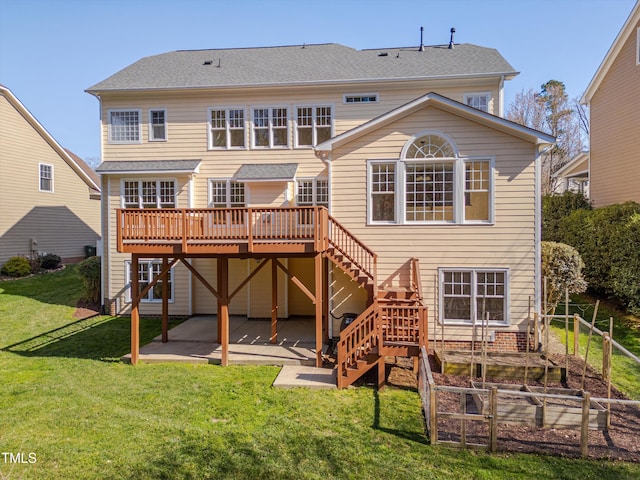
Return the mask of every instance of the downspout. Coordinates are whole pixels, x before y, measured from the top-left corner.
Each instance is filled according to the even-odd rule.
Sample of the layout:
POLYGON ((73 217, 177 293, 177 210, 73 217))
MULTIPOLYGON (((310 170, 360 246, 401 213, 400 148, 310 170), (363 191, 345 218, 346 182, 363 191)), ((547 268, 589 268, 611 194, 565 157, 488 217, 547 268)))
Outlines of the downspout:
MULTIPOLYGON (((327 167, 327 176, 328 198, 328 210, 330 214, 332 211, 332 161, 330 153, 315 151, 315 155, 325 163, 327 167)), ((333 312, 333 296, 331 290, 331 286, 333 282, 333 269, 330 265, 328 269, 327 287, 328 297, 326 300, 328 303, 328 311, 333 312)), ((327 318, 328 337, 333 339, 333 322, 327 318)))
POLYGON ((505 78, 503 74, 500 78, 499 91, 499 107, 498 116, 502 118, 504 118, 504 84, 505 78))
MULTIPOLYGON (((106 282, 105 281, 105 275, 107 275, 107 270, 105 267, 105 253, 108 249, 110 244, 109 211, 110 185, 110 180, 108 176, 100 176, 101 198, 100 214, 101 216, 101 236, 102 236, 100 256, 101 268, 101 282, 100 291, 101 313, 110 313, 105 310, 105 293, 110 297, 109 292, 105 291, 106 282), (103 224, 103 212, 106 212, 106 224, 103 224), (106 196, 105 193, 105 183, 106 185, 106 196)), ((100 145, 100 161, 104 162, 104 147, 102 137, 102 104, 101 97, 96 96, 99 102, 99 123, 100 145)))
POLYGON ((535 311, 540 312, 542 299, 541 294, 542 277, 541 268, 541 252, 542 230, 541 218, 542 214, 542 203, 541 180, 542 171, 541 158, 546 152, 552 148, 552 144, 546 147, 539 146, 537 150, 534 165, 535 172, 534 177, 535 188, 534 215, 534 240, 535 244, 534 251, 535 258, 534 271, 535 282, 534 297, 534 305, 535 311))

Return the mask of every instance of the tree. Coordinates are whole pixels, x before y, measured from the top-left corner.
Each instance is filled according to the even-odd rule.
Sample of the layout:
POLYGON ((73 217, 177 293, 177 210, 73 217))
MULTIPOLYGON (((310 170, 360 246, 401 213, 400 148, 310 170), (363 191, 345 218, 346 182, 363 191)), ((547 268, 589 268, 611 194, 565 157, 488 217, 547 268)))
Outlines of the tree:
POLYGON ((507 112, 507 119, 528 127, 547 133, 556 137, 556 144, 542 155, 542 164, 543 180, 542 185, 543 193, 552 193, 557 183, 552 174, 565 164, 583 149, 583 126, 589 127, 583 121, 584 110, 578 112, 576 108, 577 102, 570 103, 564 83, 556 80, 550 80, 541 86, 540 92, 536 92, 532 89, 517 94, 507 112))

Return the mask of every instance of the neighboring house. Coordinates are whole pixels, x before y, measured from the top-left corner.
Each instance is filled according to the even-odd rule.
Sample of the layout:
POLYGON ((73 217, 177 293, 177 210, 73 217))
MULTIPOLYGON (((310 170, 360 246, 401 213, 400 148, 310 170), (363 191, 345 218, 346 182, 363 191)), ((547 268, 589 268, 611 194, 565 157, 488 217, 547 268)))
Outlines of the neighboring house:
POLYGON ((589 105, 590 117, 590 197, 595 207, 630 201, 640 202, 640 156, 636 141, 640 135, 640 2, 637 2, 587 88, 581 99, 581 103, 589 105))
POLYGON ((557 179, 554 192, 560 194, 569 191, 576 193, 582 193, 585 197, 589 198, 589 152, 581 152, 564 165, 553 174, 553 177, 557 179))
MULTIPOLYGON (((335 44, 246 49, 178 51, 145 58, 86 90, 100 99, 104 161, 98 169, 103 181, 104 303, 115 313, 131 313, 135 331, 139 312, 161 315, 219 314, 219 335, 225 357, 229 313, 272 320, 276 336, 277 317, 315 316, 318 364, 323 341, 339 336, 341 314, 364 312, 352 326, 370 322, 361 332, 402 315, 392 305, 407 305, 413 332, 423 304, 428 306, 430 324, 444 325, 449 345, 467 345, 488 315, 490 348, 515 350, 524 346, 529 319, 540 300, 540 178, 539 151, 553 142, 554 138, 503 119, 503 83, 517 74, 496 50, 470 45, 358 50, 335 44), (140 296, 131 295, 165 272, 167 276, 140 296)), ((410 338, 389 340, 399 326, 382 325, 385 343, 405 348, 410 338)), ((137 343, 132 340, 132 359, 136 361, 137 343)), ((375 342, 366 336, 361 351, 375 342)), ((349 327, 342 334, 351 335, 357 327, 349 327)))
POLYGON ((31 257, 39 254, 50 253, 60 256, 65 264, 85 259, 85 246, 95 246, 100 237, 100 193, 99 178, 83 160, 61 146, 57 142, 7 87, 0 85, 0 203, 2 210, 0 214, 0 265, 13 256, 24 256, 31 257))

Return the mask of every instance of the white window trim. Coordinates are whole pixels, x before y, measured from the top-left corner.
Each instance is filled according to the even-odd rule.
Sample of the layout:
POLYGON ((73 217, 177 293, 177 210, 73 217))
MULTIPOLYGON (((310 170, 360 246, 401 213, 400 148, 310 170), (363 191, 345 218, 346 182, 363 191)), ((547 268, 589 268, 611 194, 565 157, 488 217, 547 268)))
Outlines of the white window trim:
POLYGON ((142 114, 141 109, 129 108, 119 108, 115 109, 109 109, 107 112, 108 136, 107 139, 109 144, 138 144, 142 143, 142 129, 141 125, 142 121, 142 114), (118 141, 112 140, 112 129, 111 114, 117 112, 138 112, 138 141, 118 141))
POLYGON ((640 65, 640 26, 637 30, 637 34, 636 51, 636 65, 640 65))
POLYGON ((247 135, 247 125, 248 119, 246 106, 216 106, 208 108, 207 127, 208 125, 208 144, 207 146, 208 150, 248 150, 247 135), (244 146, 231 146, 231 131, 229 119, 229 110, 243 110, 243 128, 244 146), (220 110, 225 110, 225 124, 226 146, 213 146, 212 124, 211 117, 211 112, 220 110))
MULTIPOLYGON (((122 178, 120 182, 120 208, 132 208, 134 207, 125 207, 125 182, 155 182, 157 183, 162 181, 167 182, 174 182, 174 200, 175 208, 178 208, 178 182, 176 178, 159 178, 155 177, 153 178, 122 178)), ((141 191, 141 185, 139 185, 139 198, 138 207, 135 208, 142 208, 141 191)), ((156 198, 156 208, 161 208, 159 197, 156 198)), ((159 185, 157 187, 158 196, 160 191, 159 185)))
POLYGON ((263 150, 266 149, 276 149, 283 150, 291 148, 290 123, 291 119, 291 108, 287 105, 251 105, 250 110, 251 116, 250 120, 251 128, 251 149, 263 150), (269 123, 268 129, 269 141, 269 146, 257 146, 255 143, 255 110, 259 109, 267 109, 269 113, 268 119, 269 123), (274 130, 278 129, 273 127, 273 109, 286 109, 286 127, 285 127, 287 139, 287 145, 274 145, 273 140, 274 130))
MULTIPOLYGON (((231 183, 243 183, 235 181, 237 180, 226 178, 207 178, 207 187, 208 191, 207 194, 208 204, 209 209, 213 203, 213 199, 212 182, 226 182, 226 208, 236 208, 231 206, 231 183)), ((244 200, 244 204, 246 208, 248 203, 247 198, 247 189, 245 183, 244 200)))
POLYGON ((473 327, 474 321, 445 320, 444 315, 444 272, 471 272, 471 292, 473 292, 471 300, 471 316, 476 319, 475 326, 482 326, 482 319, 477 318, 476 303, 476 298, 475 293, 477 289, 477 285, 476 274, 484 272, 494 273, 503 273, 505 285, 504 288, 504 311, 505 319, 502 321, 489 321, 488 327, 507 327, 511 325, 511 319, 510 314, 511 306, 510 291, 511 281, 509 268, 499 267, 492 268, 490 267, 438 267, 438 311, 440 324, 473 327))
MULTIPOLYGON (((468 106, 468 100, 473 97, 485 97, 487 106, 487 113, 490 113, 490 110, 491 92, 486 91, 488 92, 468 92, 463 95, 463 103, 468 106)), ((482 111, 484 110, 479 110, 482 111)))
POLYGON ((41 162, 38 165, 38 191, 46 193, 54 193, 54 165, 41 162), (44 190, 41 188, 42 184, 42 180, 41 169, 42 165, 50 168, 51 176, 50 180, 51 188, 48 190, 44 190))
MULTIPOLYGON (((318 206, 318 182, 323 181, 327 182, 327 196, 329 197, 329 192, 328 190, 329 186, 328 181, 328 177, 301 177, 296 180, 295 187, 296 197, 296 205, 300 206, 298 197, 298 193, 299 183, 305 181, 312 182, 312 197, 313 199, 312 206, 318 206)), ((327 206, 330 200, 327 197, 327 206)))
POLYGON ((168 141, 168 131, 167 112, 167 108, 150 108, 149 111, 148 134, 148 142, 164 142, 168 141), (158 112, 162 111, 164 115, 164 124, 165 134, 164 138, 160 138, 156 139, 153 134, 153 127, 152 116, 153 112, 158 112))
MULTIPOLYGON (((125 263, 125 303, 130 304, 132 303, 131 292, 131 268, 132 260, 126 260, 125 263)), ((169 269, 168 275, 170 275, 171 281, 170 297, 167 302, 171 304, 175 303, 175 282, 174 267, 169 269)), ((139 303, 144 303, 155 304, 162 303, 162 299, 155 299, 149 298, 153 290, 153 288, 148 292, 146 297, 141 299, 139 303)), ((154 263, 162 265, 162 261, 157 259, 145 260, 141 259, 138 264, 147 264, 147 268, 154 263)), ((151 282, 151 277, 149 277, 151 282)))
POLYGON ((294 134, 294 148, 299 149, 312 149, 317 143, 317 133, 316 110, 318 108, 331 108, 330 138, 335 135, 335 106, 332 104, 299 104, 293 106, 292 113, 292 119, 294 134), (298 139, 298 122, 297 120, 298 116, 297 112, 298 108, 312 108, 312 145, 300 145, 298 139))
POLYGON ((354 94, 344 94, 343 97, 342 103, 346 105, 357 105, 375 103, 379 103, 379 93, 356 93, 354 94), (352 101, 350 102, 346 99, 351 98, 367 98, 370 97, 375 97, 375 100, 357 101, 352 101))
POLYGON ((367 160, 366 174, 367 178, 367 225, 493 225, 495 221, 495 157, 490 156, 423 159, 383 159, 367 160), (452 221, 406 221, 406 167, 407 163, 454 163, 454 215, 452 221), (464 219, 465 193, 465 167, 467 162, 489 161, 489 220, 468 220, 464 219), (381 163, 395 163, 395 221, 372 221, 372 165, 381 163))

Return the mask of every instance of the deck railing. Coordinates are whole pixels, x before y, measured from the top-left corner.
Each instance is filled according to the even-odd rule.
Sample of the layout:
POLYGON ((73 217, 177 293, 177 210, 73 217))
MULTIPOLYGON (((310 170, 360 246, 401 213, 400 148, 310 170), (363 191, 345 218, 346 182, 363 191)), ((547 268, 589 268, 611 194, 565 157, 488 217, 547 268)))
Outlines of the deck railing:
POLYGON ((247 243, 251 246, 255 242, 276 242, 280 243, 293 242, 315 242, 316 251, 324 251, 327 246, 327 210, 322 207, 282 207, 280 208, 222 208, 190 209, 117 209, 117 220, 118 244, 120 251, 126 243, 166 244, 171 243, 182 243, 183 251, 187 251, 190 244, 237 242, 247 243))

